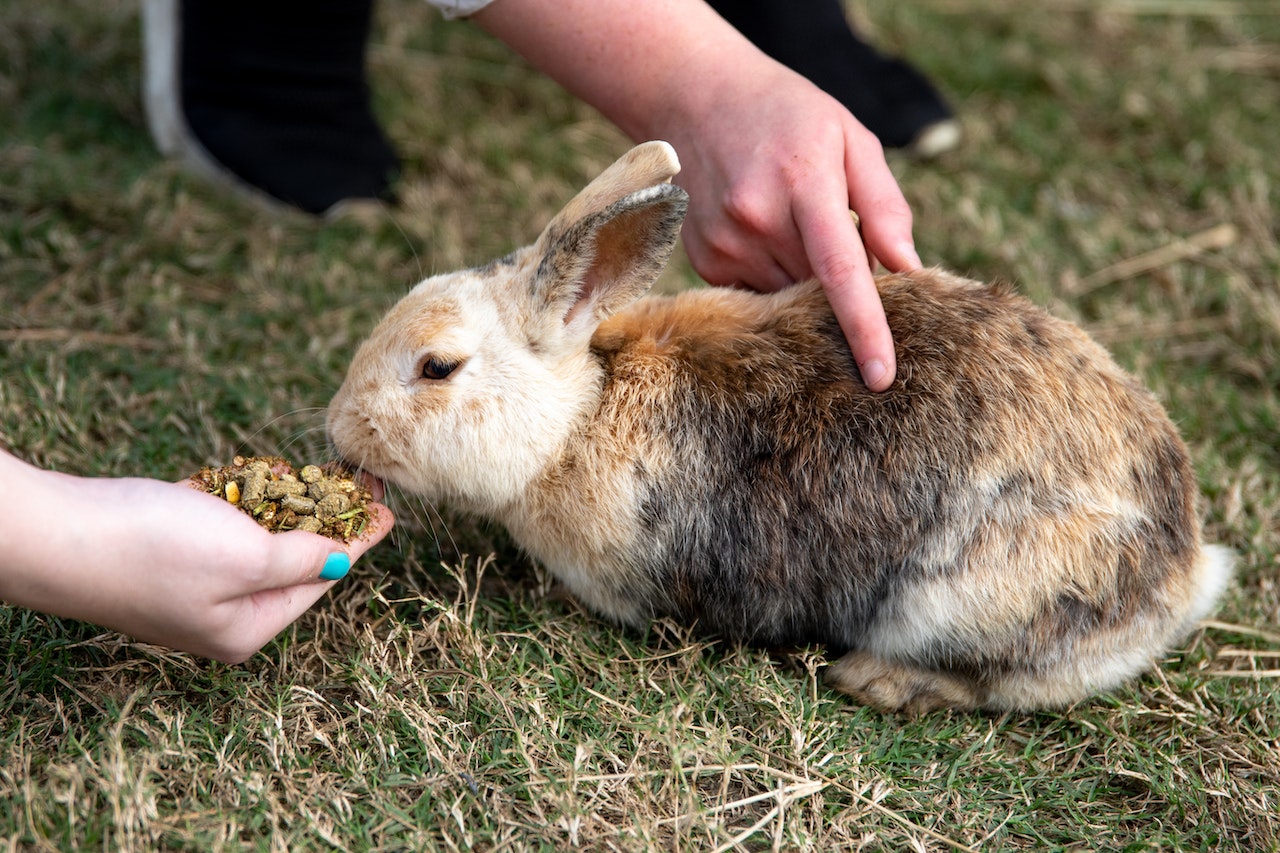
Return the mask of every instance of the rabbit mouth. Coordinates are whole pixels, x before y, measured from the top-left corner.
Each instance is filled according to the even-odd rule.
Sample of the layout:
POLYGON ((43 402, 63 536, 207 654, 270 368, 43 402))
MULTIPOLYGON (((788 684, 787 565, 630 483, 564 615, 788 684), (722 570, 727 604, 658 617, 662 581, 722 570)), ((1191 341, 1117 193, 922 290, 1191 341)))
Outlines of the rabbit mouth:
POLYGON ((386 492, 386 485, 383 479, 363 469, 356 469, 356 478, 359 483, 368 489, 373 498, 377 502, 383 502, 386 492))
POLYGON ((333 452, 334 460, 331 464, 350 473, 354 480, 368 490, 376 502, 382 502, 386 493, 387 478, 374 472, 335 451, 333 452))

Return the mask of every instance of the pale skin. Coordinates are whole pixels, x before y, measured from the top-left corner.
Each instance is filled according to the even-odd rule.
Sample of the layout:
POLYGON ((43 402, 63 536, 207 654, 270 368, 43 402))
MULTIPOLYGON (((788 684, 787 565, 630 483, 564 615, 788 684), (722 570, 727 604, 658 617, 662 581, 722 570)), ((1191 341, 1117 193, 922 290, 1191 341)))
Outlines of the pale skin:
POLYGON ((189 484, 137 478, 84 478, 38 469, 0 450, 0 498, 7 509, 0 530, 0 601, 113 628, 139 640, 230 663, 244 662, 322 597, 335 583, 319 579, 322 569, 336 552, 353 561, 389 533, 393 518, 385 506, 374 505, 375 520, 364 536, 346 545, 306 532, 268 533, 250 518, 221 499, 196 490, 189 484))
POLYGON ((695 270, 710 283, 774 290, 813 276, 821 281, 868 387, 879 392, 891 385, 896 369, 892 339, 872 276, 875 261, 896 272, 920 267, 911 234, 911 214, 877 140, 841 104, 798 75, 760 52, 700 0, 495 0, 471 18, 569 90, 591 104, 635 140, 663 139, 674 145, 684 168, 677 180, 692 196, 683 236, 695 270), (860 237, 849 210, 857 211, 862 223, 860 237))

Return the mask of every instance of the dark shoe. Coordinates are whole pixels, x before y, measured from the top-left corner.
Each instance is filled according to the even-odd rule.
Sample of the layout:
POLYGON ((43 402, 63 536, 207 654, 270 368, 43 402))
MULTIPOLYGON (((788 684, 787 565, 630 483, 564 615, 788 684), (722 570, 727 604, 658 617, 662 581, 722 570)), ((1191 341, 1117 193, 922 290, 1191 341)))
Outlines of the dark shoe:
POLYGON ((902 60, 884 56, 854 35, 840 0, 708 0, 715 10, 765 53, 799 73, 843 103, 857 119, 877 136, 885 148, 901 149, 919 157, 933 157, 957 146, 960 136, 959 124, 942 97, 923 75, 902 60))
POLYGON ((200 173, 253 198, 326 216, 356 201, 390 200, 392 180, 399 166, 395 154, 372 115, 365 71, 365 45, 370 26, 373 0, 314 2, 299 0, 144 0, 145 101, 150 129, 159 149, 200 173))

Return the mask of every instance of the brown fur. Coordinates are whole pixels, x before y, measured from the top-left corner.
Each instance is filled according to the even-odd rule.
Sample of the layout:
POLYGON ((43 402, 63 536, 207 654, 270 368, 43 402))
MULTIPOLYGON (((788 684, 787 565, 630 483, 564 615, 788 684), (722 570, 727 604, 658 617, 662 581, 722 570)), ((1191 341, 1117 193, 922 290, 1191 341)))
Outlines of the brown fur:
MULTIPOLYGON (((969 680, 972 694, 991 704, 1055 704, 1085 695, 1095 667, 1107 678, 1117 648, 1147 662, 1181 628, 1195 591, 1199 543, 1192 474, 1182 444, 1157 403, 1083 334, 1011 293, 934 272, 881 279, 882 298, 899 346, 899 380, 883 395, 863 388, 820 290, 813 284, 769 296, 730 291, 703 291, 643 301, 602 324, 592 343, 608 378, 598 414, 568 446, 555 471, 573 469, 580 480, 551 477, 534 488, 541 511, 532 525, 570 532, 594 541, 591 519, 641 514, 652 560, 592 556, 595 566, 611 565, 609 586, 624 600, 649 599, 648 615, 666 612, 724 634, 762 643, 821 642, 856 650, 872 639, 914 674, 936 671, 954 700, 954 679, 969 680), (965 601, 965 623, 902 640, 893 629, 895 610, 929 606, 932 594, 965 601), (609 495, 633 495, 636 469, 648 487, 639 505, 619 506, 609 495), (1000 686, 1015 681, 1023 697, 1007 697, 1000 686), (993 483, 990 495, 973 486, 993 483)), ((542 552, 551 563, 579 561, 552 548, 542 552)), ((635 541, 614 548, 632 557, 643 550, 635 541)))

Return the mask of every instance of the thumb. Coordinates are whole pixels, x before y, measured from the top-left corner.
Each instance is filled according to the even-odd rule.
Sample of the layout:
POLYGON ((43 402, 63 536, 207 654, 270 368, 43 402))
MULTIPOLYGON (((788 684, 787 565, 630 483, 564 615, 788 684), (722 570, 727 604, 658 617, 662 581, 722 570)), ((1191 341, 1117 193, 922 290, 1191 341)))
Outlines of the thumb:
POLYGON ((320 535, 297 530, 267 535, 265 552, 260 552, 265 560, 253 574, 250 589, 244 589, 226 604, 239 614, 238 628, 230 646, 204 654, 229 663, 237 663, 246 659, 306 611, 330 589, 335 582, 347 574, 354 559, 386 536, 393 523, 392 513, 383 505, 371 504, 371 520, 362 535, 346 546, 320 535))
POLYGON ((306 584, 339 580, 347 574, 353 561, 351 554, 343 544, 323 536, 302 531, 290 531, 272 535, 268 564, 271 568, 270 577, 264 585, 269 588, 281 589, 306 584))

